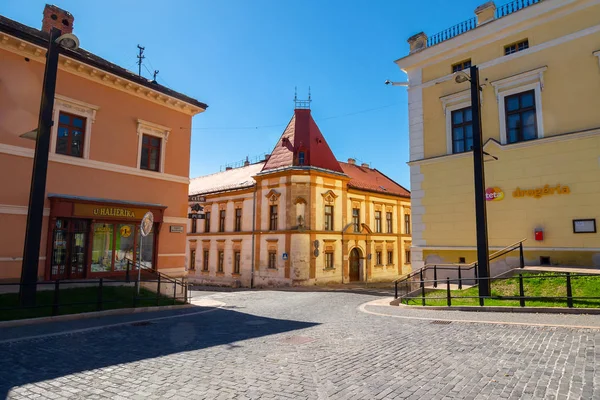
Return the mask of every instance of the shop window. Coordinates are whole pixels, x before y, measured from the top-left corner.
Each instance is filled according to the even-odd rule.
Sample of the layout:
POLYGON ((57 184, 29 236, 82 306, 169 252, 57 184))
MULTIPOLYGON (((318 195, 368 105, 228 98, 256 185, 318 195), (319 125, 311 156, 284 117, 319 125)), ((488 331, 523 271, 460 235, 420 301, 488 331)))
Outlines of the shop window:
POLYGON ((226 210, 220 210, 219 215, 219 232, 225 232, 225 226, 226 214, 226 210))
POLYGON ((208 211, 206 212, 205 213, 204 232, 208 233, 210 230, 211 213, 212 212, 208 211))
POLYGON ((190 263, 189 270, 191 271, 195 271, 195 266, 196 262, 195 257, 196 259, 196 250, 191 250, 190 253, 190 263))
POLYGON ((110 272, 112 269, 113 253, 114 255, 113 246, 113 224, 95 223, 93 227, 92 259, 91 264, 91 272, 110 272))
MULTIPOLYGON (((117 227, 115 247, 115 262, 114 271, 123 271, 127 270, 127 265, 129 264, 131 270, 133 267, 132 265, 134 258, 135 241, 134 243, 135 234, 134 236, 135 229, 134 225, 126 224, 118 224, 117 227)), ((148 245, 148 241, 145 238, 144 245, 148 245)))
POLYGON ((467 69, 471 67, 471 59, 468 59, 452 65, 452 73, 454 73, 467 69))
POLYGON ((84 278, 86 269, 88 225, 87 221, 75 219, 57 219, 52 234, 51 270, 50 271, 51 279, 84 278))
POLYGON ((375 211, 375 232, 377 233, 381 233, 382 231, 381 211, 375 211))
POLYGON ((242 223, 242 209, 240 208, 236 208, 235 211, 235 230, 236 232, 240 232, 241 231, 242 223))
POLYGON ((381 265, 383 264, 382 259, 382 252, 380 251, 376 251, 376 265, 381 265))
POLYGON ((536 139, 537 137, 537 121, 536 114, 535 91, 530 90, 525 92, 515 94, 504 98, 505 102, 506 129, 507 139, 507 143, 514 143, 536 139))
POLYGON ((208 271, 209 269, 209 250, 204 250, 203 255, 203 271, 208 271))
POLYGON ((410 214, 406 214, 404 215, 405 229, 405 234, 410 234, 411 232, 411 227, 410 214))
POLYGON ((470 107, 459 109, 451 112, 452 130, 452 150, 453 154, 471 151, 473 146, 473 131, 472 108, 470 107))
POLYGON ((234 253, 234 269, 233 273, 236 274, 240 274, 241 255, 242 254, 238 251, 237 251, 235 252, 234 253))
POLYGON ((387 233, 393 233, 393 223, 392 212, 386 212, 386 217, 387 233))
POLYGON ((355 233, 361 232, 360 231, 360 209, 356 208, 353 208, 352 211, 352 217, 353 229, 355 233))
POLYGON ((269 229, 272 230, 277 230, 278 228, 278 206, 276 205, 271 205, 270 208, 270 222, 269 229))
POLYGON ((325 268, 328 269, 333 269, 334 267, 334 253, 330 251, 325 253, 325 268))
MULTIPOLYGON (((149 269, 153 269, 154 240, 154 228, 147 236, 142 238, 138 231, 138 244, 136 247, 136 258, 142 266, 144 268, 149 269), (143 240, 141 244, 142 249, 142 253, 140 258, 140 240, 143 240)), ((139 232, 139 226, 138 229, 139 232)))
POLYGON ((222 250, 218 252, 218 267, 217 272, 219 273, 223 273, 224 271, 224 250, 223 252, 222 250))
POLYGON ((392 250, 388 250, 387 253, 387 264, 389 265, 393 265, 394 263, 393 256, 393 252, 392 250))
POLYGON ((272 269, 276 269, 276 258, 277 256, 275 251, 269 251, 268 257, 269 255, 268 264, 268 268, 272 269))
POLYGON ((528 39, 525 39, 518 42, 505 46, 505 55, 509 55, 529 48, 529 46, 528 39))
POLYGON ((85 138, 86 118, 70 114, 64 112, 60 112, 57 132, 56 149, 56 153, 76 157, 83 157, 84 143, 85 138))
POLYGON ((327 231, 332 231, 334 230, 333 219, 334 213, 334 209, 332 205, 325 205, 325 216, 324 220, 325 224, 324 229, 327 231))

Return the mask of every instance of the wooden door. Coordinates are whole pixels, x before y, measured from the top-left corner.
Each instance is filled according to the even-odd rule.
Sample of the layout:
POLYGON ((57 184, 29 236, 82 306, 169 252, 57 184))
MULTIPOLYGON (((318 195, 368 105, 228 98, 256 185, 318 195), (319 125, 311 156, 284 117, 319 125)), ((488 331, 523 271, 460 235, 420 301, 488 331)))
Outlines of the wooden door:
POLYGON ((351 282, 354 281, 360 281, 360 254, 358 249, 354 248, 351 252, 350 257, 350 265, 349 278, 351 282))

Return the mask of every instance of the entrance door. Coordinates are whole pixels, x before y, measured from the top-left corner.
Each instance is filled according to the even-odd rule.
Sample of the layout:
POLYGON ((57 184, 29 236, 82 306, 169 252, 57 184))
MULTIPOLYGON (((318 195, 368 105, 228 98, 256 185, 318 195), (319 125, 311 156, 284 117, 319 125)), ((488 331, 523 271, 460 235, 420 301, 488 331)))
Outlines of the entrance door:
POLYGON ((353 248, 350 254, 349 278, 351 282, 354 281, 359 281, 360 279, 360 252, 357 248, 353 248))
POLYGON ((58 219, 54 228, 53 235, 51 269, 50 279, 79 279, 85 277, 86 263, 87 221, 83 220, 65 219, 58 219))

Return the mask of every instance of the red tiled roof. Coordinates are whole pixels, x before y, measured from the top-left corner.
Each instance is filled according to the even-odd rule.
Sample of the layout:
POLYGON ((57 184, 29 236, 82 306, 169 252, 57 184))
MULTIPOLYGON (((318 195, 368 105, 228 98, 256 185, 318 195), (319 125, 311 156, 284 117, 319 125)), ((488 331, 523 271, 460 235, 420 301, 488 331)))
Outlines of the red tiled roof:
POLYGON ((357 189, 386 194, 410 198, 410 192, 406 189, 392 180, 376 169, 361 166, 342 162, 338 162, 342 168, 344 173, 350 177, 348 187, 357 189))
POLYGON ((312 117, 309 109, 296 109, 294 115, 278 141, 262 171, 284 167, 293 166, 308 166, 326 169, 343 174, 343 171, 326 141, 312 117), (300 165, 298 154, 304 152, 304 163, 300 165))

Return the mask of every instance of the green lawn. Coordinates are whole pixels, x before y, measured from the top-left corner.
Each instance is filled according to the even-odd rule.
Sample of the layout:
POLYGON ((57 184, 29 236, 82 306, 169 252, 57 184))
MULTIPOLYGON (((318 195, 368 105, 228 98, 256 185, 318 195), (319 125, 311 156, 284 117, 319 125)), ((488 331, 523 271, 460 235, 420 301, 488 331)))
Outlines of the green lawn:
MULTIPOLYGON (((38 291, 36 298, 36 308, 20 309, 13 309, 19 306, 18 293, 0 294, 0 321, 51 316, 54 299, 54 290, 48 291, 38 291)), ((97 311, 98 287, 62 289, 59 292, 59 304, 58 315, 73 314, 97 311), (93 303, 91 304, 73 304, 75 303, 93 303)), ((102 309, 104 310, 133 307, 135 288, 124 286, 104 286, 102 290, 103 304, 102 309)), ((173 299, 161 295, 157 303, 157 293, 142 288, 136 303, 137 307, 146 306, 173 305, 173 299)), ((176 304, 183 304, 181 301, 176 304)))
MULTIPOLYGON (((525 296, 540 297, 547 297, 566 296, 566 277, 549 278, 554 273, 532 274, 523 274, 524 290, 525 296)), ((573 297, 600 297, 600 275, 596 276, 585 276, 571 277, 572 293, 573 297)), ((491 285, 492 291, 492 296, 519 296, 519 276, 505 280, 493 281, 491 285)), ((478 286, 463 290, 451 290, 452 306, 479 306, 479 298, 463 298, 471 296, 478 296, 478 286)), ((426 292, 426 306, 447 306, 446 289, 426 292), (433 299, 436 297, 444 297, 440 299, 433 299)), ((564 299, 541 300, 526 300, 525 307, 567 307, 567 302, 565 297, 564 299)), ((520 300, 486 299, 484 305, 490 306, 520 307, 520 300)), ((600 299, 585 299, 579 300, 573 299, 574 307, 579 308, 600 308, 600 299)), ((408 300, 408 305, 422 305, 421 297, 408 300)))

